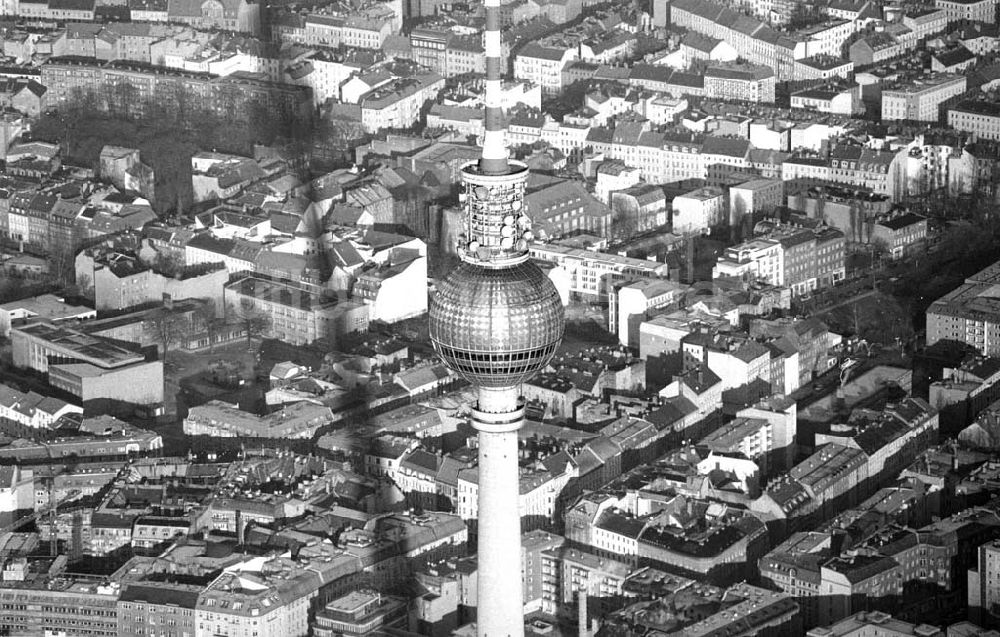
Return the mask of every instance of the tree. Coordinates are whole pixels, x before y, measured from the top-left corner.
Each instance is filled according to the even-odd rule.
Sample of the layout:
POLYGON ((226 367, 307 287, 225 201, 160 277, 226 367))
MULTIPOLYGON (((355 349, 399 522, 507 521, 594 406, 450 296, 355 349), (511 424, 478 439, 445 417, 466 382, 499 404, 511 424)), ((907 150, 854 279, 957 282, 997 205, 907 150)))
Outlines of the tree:
POLYGON ((0 302, 6 302, 26 297, 27 284, 23 273, 15 269, 15 270, 6 270, 0 278, 0 302))
POLYGON ((272 323, 270 315, 256 307, 250 299, 242 299, 239 305, 230 305, 231 314, 235 322, 239 324, 244 330, 246 335, 248 348, 252 350, 253 344, 253 340, 262 336, 270 330, 272 323))
POLYGON ((871 255, 871 262, 870 266, 873 270, 879 268, 886 258, 891 257, 891 252, 888 244, 884 238, 872 238, 869 244, 871 255))
POLYGON ((740 243, 748 234, 744 235, 744 229, 746 225, 745 220, 752 215, 747 213, 746 207, 746 203, 742 197, 738 197, 731 210, 729 219, 730 227, 730 241, 734 244, 740 243))
POLYGON ((638 230, 638 226, 637 211, 632 210, 628 204, 621 199, 612 199, 612 208, 613 214, 611 222, 611 238, 626 241, 634 237, 638 230))
POLYGON ((208 335, 210 353, 214 352, 214 341, 219 331, 225 324, 225 320, 217 315, 216 305, 212 299, 205 299, 203 303, 195 312, 193 319, 195 329, 200 332, 204 332, 208 335))
POLYGON ((172 277, 177 276, 184 268, 184 259, 179 253, 161 251, 157 253, 153 261, 152 265, 154 269, 161 274, 172 277))
POLYGON ((70 287, 75 287, 79 295, 87 298, 93 300, 94 296, 94 289, 92 277, 86 274, 81 274, 76 277, 75 284, 70 287))
POLYGON ((186 316, 167 307, 163 307, 150 315, 143 324, 144 332, 157 343, 161 349, 163 360, 166 360, 170 347, 180 342, 189 331, 191 326, 190 321, 186 316))
POLYGON ((75 254, 73 245, 68 245, 61 244, 50 247, 48 258, 50 269, 50 273, 54 275, 61 284, 66 285, 74 283, 76 275, 75 268, 75 254))
POLYGON ((806 4, 800 2, 795 5, 789 16, 789 27, 793 29, 804 28, 818 21, 822 17, 816 7, 812 5, 807 6, 806 4))
POLYGON ((107 82, 103 88, 103 96, 108 112, 125 120, 132 120, 137 114, 135 109, 139 104, 139 89, 130 81, 118 81, 116 82, 107 82))
POLYGON ((100 107, 99 98, 94 90, 80 87, 74 87, 70 91, 66 104, 60 111, 58 121, 65 151, 67 154, 72 154, 78 141, 78 134, 86 130, 85 116, 98 111, 100 107))

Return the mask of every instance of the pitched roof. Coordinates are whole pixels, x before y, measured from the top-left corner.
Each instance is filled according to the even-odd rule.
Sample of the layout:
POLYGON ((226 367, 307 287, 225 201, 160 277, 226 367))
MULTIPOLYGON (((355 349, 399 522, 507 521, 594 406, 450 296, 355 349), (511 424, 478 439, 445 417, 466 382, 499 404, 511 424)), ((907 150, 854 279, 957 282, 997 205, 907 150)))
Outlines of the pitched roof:
POLYGON ((562 60, 566 53, 567 49, 554 48, 544 46, 537 42, 529 42, 517 53, 517 57, 523 57, 541 59, 553 61, 557 61, 562 60))
POLYGON ((749 140, 742 138, 729 138, 725 137, 709 136, 704 142, 702 148, 702 154, 711 154, 724 155, 739 158, 747 157, 750 148, 750 144, 749 140))
POLYGON ((332 263, 336 267, 348 268, 357 266, 365 263, 363 258, 350 241, 341 241, 333 244, 330 249, 332 263))
POLYGON ((669 82, 673 74, 672 70, 669 66, 646 64, 634 64, 631 69, 629 76, 630 80, 646 81, 669 82))
POLYGON ((943 66, 947 68, 971 61, 976 59, 976 55, 963 46, 960 46, 956 48, 942 53, 936 56, 936 60, 943 66))
POLYGON ((415 472, 425 474, 432 478, 436 476, 442 463, 442 459, 436 455, 422 449, 416 449, 403 459, 400 466, 407 468, 415 472))
POLYGON ((681 41, 681 46, 686 46, 705 53, 710 53, 723 41, 718 39, 704 35, 695 31, 690 31, 684 35, 681 41))
POLYGON ((691 369, 679 376, 679 380, 699 395, 717 384, 721 383, 721 378, 714 373, 706 364, 699 364, 698 366, 691 369))

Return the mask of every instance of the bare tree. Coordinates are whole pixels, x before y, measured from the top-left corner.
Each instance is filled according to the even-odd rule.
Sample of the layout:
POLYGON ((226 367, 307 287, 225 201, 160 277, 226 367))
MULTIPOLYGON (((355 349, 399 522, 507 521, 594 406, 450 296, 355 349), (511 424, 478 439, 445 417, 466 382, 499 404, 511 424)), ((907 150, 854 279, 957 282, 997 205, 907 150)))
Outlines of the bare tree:
POLYGON ((68 287, 74 288, 80 296, 82 296, 92 300, 94 299, 94 289, 92 277, 86 274, 81 274, 76 277, 74 284, 68 287))
POLYGON ((252 350, 254 339, 261 337, 270 330, 272 322, 270 315, 258 308, 249 299, 243 299, 238 305, 232 304, 230 308, 232 319, 245 330, 248 348, 252 350))
POLYGON ((140 100, 139 89, 129 81, 107 82, 103 87, 104 101, 108 112, 129 121, 138 115, 136 111, 140 100))
POLYGON ((872 263, 870 264, 873 269, 881 265, 886 258, 891 256, 891 252, 888 244, 884 238, 872 238, 869 244, 871 252, 872 263))
POLYGON ((167 307, 163 307, 152 313, 143 323, 143 329, 148 336, 156 341, 162 353, 163 361, 167 359, 170 347, 181 342, 184 336, 189 332, 191 325, 188 317, 167 307))
POLYGON ((221 329, 226 323, 224 318, 218 316, 215 302, 210 299, 205 299, 203 304, 197 309, 193 318, 196 329, 200 332, 206 332, 209 342, 209 351, 214 353, 214 345, 216 337, 221 329))
POLYGON ((620 199, 613 199, 612 204, 611 236, 616 239, 625 240, 629 240, 639 231, 638 212, 631 209, 629 205, 620 199))
POLYGON ((48 259, 50 267, 50 271, 62 285, 69 285, 75 282, 76 273, 75 270, 75 254, 72 245, 57 245, 51 247, 49 252, 48 259))
POLYGON ((59 110, 59 120, 62 130, 65 152, 72 154, 77 143, 81 133, 86 134, 83 128, 85 119, 84 115, 94 113, 100 109, 100 100, 96 92, 92 89, 85 89, 81 87, 75 87, 71 89, 64 107, 59 110))

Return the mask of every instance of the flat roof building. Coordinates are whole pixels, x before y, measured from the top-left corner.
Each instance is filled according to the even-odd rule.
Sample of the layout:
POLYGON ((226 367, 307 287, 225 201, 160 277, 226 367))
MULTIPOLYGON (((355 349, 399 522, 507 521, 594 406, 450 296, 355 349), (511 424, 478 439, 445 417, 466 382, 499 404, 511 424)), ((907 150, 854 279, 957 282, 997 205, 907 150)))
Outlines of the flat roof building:
POLYGON ((888 90, 882 90, 882 120, 901 120, 935 122, 939 119, 940 113, 939 108, 946 100, 964 93, 967 87, 967 82, 964 76, 942 74, 924 76, 907 84, 888 90))
POLYGON ((280 410, 264 416, 241 410, 235 406, 224 402, 215 400, 203 405, 192 407, 183 424, 184 433, 188 435, 206 435, 218 437, 311 438, 318 428, 333 421, 332 411, 328 407, 305 401, 282 406, 280 410))
POLYGON ((926 311, 927 323, 927 344, 931 345, 942 340, 952 340, 975 346, 983 355, 992 356, 1000 355, 1000 261, 967 279, 963 284, 931 304, 926 311))
POLYGON ((268 278, 260 275, 250 275, 228 284, 225 289, 226 303, 239 308, 248 307, 265 315, 270 319, 267 335, 295 345, 308 344, 323 338, 333 338, 347 333, 367 330, 371 310, 362 302, 327 296, 313 286, 268 278))
POLYGON ((15 329, 11 332, 13 363, 16 367, 29 369, 48 374, 49 383, 81 399, 85 406, 88 401, 102 399, 140 405, 162 404, 164 395, 162 361, 148 361, 142 353, 125 347, 108 339, 49 322, 41 322, 15 329))
POLYGON ((1000 139, 1000 105, 994 102, 966 100, 953 107, 948 109, 947 124, 956 130, 974 134, 976 138, 996 140, 1000 139))
POLYGON ((76 319, 83 320, 96 317, 96 311, 92 308, 67 303, 64 299, 52 294, 44 294, 37 296, 10 302, 0 305, 0 336, 10 338, 11 327, 33 320, 59 321, 76 319))

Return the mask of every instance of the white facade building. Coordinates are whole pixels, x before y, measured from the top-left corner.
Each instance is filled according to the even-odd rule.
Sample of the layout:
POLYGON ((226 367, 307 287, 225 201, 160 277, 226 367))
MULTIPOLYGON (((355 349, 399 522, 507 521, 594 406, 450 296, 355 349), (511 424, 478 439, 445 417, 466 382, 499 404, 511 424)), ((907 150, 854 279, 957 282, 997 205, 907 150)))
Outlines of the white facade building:
POLYGON ((751 281, 760 280, 776 286, 784 285, 784 251, 780 242, 769 239, 755 239, 727 249, 713 268, 713 279, 723 277, 733 277, 751 281))
POLYGON ((726 198, 721 188, 705 187, 674 198, 672 218, 673 232, 678 234, 693 233, 707 234, 713 226, 720 224, 726 219, 726 198))

